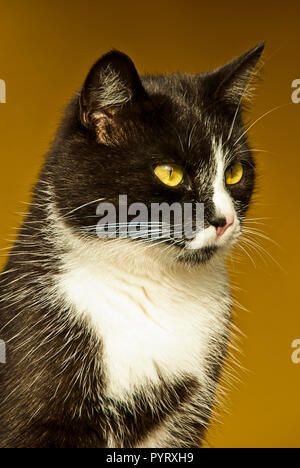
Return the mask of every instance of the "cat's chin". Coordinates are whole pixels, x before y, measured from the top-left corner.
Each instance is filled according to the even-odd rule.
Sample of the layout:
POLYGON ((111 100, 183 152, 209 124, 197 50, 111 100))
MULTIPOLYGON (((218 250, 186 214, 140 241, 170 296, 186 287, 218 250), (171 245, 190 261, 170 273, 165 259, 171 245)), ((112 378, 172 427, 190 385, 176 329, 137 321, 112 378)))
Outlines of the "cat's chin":
POLYGON ((178 261, 181 263, 189 264, 190 265, 194 265, 205 264, 211 260, 218 251, 220 249, 216 246, 208 246, 200 249, 194 250, 190 250, 182 249, 182 251, 178 257, 178 261))

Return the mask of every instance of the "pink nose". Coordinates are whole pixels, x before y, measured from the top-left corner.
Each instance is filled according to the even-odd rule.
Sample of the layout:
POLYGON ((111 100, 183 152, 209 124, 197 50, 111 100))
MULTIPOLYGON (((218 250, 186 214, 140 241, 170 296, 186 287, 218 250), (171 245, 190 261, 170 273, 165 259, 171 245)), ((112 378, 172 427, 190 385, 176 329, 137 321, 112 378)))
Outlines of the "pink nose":
POLYGON ((217 238, 220 238, 234 222, 234 217, 232 216, 226 216, 228 217, 224 218, 225 224, 222 226, 219 225, 217 228, 216 226, 217 238))

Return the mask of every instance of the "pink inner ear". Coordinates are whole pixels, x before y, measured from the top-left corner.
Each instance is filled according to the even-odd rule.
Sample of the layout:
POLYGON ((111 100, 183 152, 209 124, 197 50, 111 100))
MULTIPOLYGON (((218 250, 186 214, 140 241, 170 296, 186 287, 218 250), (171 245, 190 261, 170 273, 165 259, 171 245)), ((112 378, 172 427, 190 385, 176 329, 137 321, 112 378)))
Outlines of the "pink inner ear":
POLYGON ((88 116, 84 111, 83 116, 84 122, 86 123, 90 122, 94 128, 97 135, 97 138, 100 143, 108 143, 108 137, 107 130, 109 125, 113 126, 113 116, 118 112, 114 109, 110 109, 106 113, 104 108, 103 110, 96 111, 88 116))
POLYGON ((129 118, 124 121, 119 117, 120 107, 115 107, 101 110, 93 112, 90 117, 90 121, 94 127, 97 137, 97 142, 107 145, 118 145, 126 140, 127 135, 126 128, 132 127, 133 123, 129 118))
POLYGON ((94 123, 98 141, 102 143, 107 143, 107 127, 109 120, 108 116, 102 112, 97 112, 93 114, 92 119, 93 123, 94 123))

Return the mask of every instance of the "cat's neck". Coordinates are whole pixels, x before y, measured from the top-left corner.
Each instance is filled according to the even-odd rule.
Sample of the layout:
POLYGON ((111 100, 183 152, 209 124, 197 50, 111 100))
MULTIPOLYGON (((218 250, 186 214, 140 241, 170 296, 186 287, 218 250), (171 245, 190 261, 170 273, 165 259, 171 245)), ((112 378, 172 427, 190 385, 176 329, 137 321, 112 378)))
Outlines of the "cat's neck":
POLYGON ((102 241, 84 240, 69 232, 68 227, 63 237, 66 249, 62 259, 62 268, 57 280, 57 291, 74 317, 87 323, 90 331, 103 342, 104 362, 107 375, 107 395, 124 401, 136 389, 143 388, 148 380, 158 386, 160 377, 173 379, 186 372, 203 382, 206 377, 206 360, 214 342, 224 341, 229 317, 230 300, 224 263, 220 260, 195 269, 179 264, 170 267, 171 263, 167 265, 149 252, 137 252, 135 244, 121 240, 114 248, 101 248, 102 241))

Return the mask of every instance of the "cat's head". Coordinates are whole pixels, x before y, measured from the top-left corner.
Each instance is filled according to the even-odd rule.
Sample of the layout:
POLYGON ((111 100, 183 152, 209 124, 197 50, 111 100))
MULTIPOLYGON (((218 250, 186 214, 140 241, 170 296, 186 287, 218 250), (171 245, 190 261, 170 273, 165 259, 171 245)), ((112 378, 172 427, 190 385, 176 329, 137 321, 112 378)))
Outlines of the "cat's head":
MULTIPOLYGON (((130 236, 129 241, 150 247, 156 245, 166 251, 166 244, 179 260, 195 263, 206 262, 219 252, 224 253, 237 239, 241 231, 242 222, 250 202, 255 180, 255 165, 248 142, 242 118, 243 105, 250 95, 255 68, 265 45, 260 45, 221 68, 205 74, 176 74, 168 76, 145 76, 140 78, 131 59, 118 51, 113 51, 103 56, 91 69, 81 90, 70 105, 53 148, 51 161, 56 208, 65 221, 79 235, 99 237, 99 221, 104 212, 98 205, 103 202, 112 204, 115 210, 116 219, 110 218, 110 238, 113 230, 124 237, 124 226, 139 214, 131 205, 135 203, 144 204, 150 215, 153 204, 165 203, 169 206, 175 203, 183 208, 188 203, 192 208, 192 216, 189 221, 194 227, 196 220, 196 204, 201 203, 204 207, 203 229, 189 237, 183 232, 178 234, 178 224, 172 211, 169 222, 170 234, 161 238, 164 220, 143 219, 139 226, 140 234, 130 236), (127 206, 132 208, 126 220, 120 218, 120 195, 126 196, 127 206)), ((110 243, 115 241, 111 238, 104 241, 110 243)))

